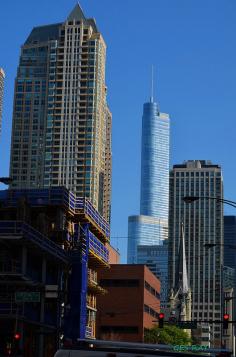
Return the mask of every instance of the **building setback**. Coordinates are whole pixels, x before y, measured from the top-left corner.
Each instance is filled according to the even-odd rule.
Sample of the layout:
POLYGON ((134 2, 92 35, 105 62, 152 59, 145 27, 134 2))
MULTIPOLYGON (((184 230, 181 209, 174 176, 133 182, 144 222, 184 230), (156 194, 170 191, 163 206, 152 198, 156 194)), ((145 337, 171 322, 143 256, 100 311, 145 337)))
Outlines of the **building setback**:
POLYGON ((98 282, 108 293, 98 296, 97 303, 98 312, 97 329, 97 337, 101 339, 135 342, 144 342, 144 328, 150 328, 156 323, 153 321, 158 319, 158 315, 160 311, 160 285, 159 280, 145 265, 128 265, 112 264, 109 270, 103 271, 99 270, 98 275, 98 282))
POLYGON ((5 74, 2 68, 0 68, 0 133, 1 135, 2 121, 2 114, 3 98, 4 82, 5 74))
POLYGON ((141 245, 137 247, 137 264, 145 264, 152 272, 156 276, 158 276, 161 282, 160 303, 161 309, 165 309, 167 307, 168 295, 168 242, 167 240, 163 242, 163 245, 155 245, 151 246, 147 245, 141 245))
POLYGON ((71 190, 79 197, 86 197, 105 218, 110 222, 111 164, 111 114, 108 108, 106 98, 105 72, 106 44, 93 19, 86 18, 78 3, 64 23, 59 23, 46 26, 34 27, 21 49, 20 59, 15 84, 11 153, 10 174, 13 179, 12 188, 37 188, 59 186, 63 186, 71 190))
MULTIPOLYGON (((208 161, 197 160, 184 162, 182 165, 174 165, 170 173, 170 200, 169 223, 169 289, 174 288, 178 277, 178 250, 181 234, 181 225, 183 224, 185 235, 185 247, 187 267, 190 288, 192 295, 192 320, 220 320, 222 315, 221 307, 222 299, 222 275, 223 253, 220 244, 223 244, 223 204, 215 200, 205 199, 197 200, 189 205, 183 201, 183 197, 187 196, 210 197, 208 196, 223 198, 223 181, 221 169, 219 165, 215 165, 208 161), (210 249, 203 247, 208 243, 215 243, 219 245, 210 249)), ((221 341, 221 324, 212 324, 212 335, 211 346, 219 346, 221 341)), ((203 344, 208 342, 202 340, 203 344)))

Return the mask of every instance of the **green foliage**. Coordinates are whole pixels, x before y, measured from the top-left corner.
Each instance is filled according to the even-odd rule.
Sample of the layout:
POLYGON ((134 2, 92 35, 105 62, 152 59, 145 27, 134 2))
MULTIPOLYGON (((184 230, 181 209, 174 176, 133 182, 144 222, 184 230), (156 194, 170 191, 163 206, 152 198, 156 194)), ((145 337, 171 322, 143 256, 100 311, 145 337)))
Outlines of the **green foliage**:
POLYGON ((155 343, 173 345, 187 345, 191 344, 192 341, 187 332, 186 332, 182 329, 178 328, 177 326, 164 324, 166 325, 162 328, 160 328, 156 326, 150 329, 146 329, 144 335, 144 341, 147 343, 155 343))

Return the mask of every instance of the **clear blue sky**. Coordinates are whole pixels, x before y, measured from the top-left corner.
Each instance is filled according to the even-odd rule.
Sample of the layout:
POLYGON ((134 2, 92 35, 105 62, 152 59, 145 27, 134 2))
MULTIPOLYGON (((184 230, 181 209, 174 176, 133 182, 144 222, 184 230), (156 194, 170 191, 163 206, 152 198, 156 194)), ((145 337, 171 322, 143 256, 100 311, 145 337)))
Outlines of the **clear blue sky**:
MULTIPOLYGON (((171 164, 179 163, 187 159, 208 159, 223 166, 225 197, 236 201, 236 167, 236 48, 235 42, 236 26, 235 16, 236 10, 236 0, 81 0, 80 3, 87 17, 94 17, 107 45, 106 81, 108 86, 108 100, 113 116, 113 181, 112 204, 112 236, 127 237, 127 216, 133 214, 137 214, 139 209, 140 159, 140 145, 142 105, 149 98, 151 65, 156 67, 155 92, 162 111, 171 114, 171 164)), ((64 21, 76 2, 72 0, 24 0, 18 1, 1 1, 0 24, 0 65, 6 73, 3 120, 3 132, 0 141, 0 176, 8 175, 14 80, 21 46, 34 26, 64 21)), ((127 242, 125 238, 117 239, 112 238, 113 246, 120 248, 123 263, 126 259, 126 248, 127 242)), ((225 213, 234 213, 226 207, 225 213)))

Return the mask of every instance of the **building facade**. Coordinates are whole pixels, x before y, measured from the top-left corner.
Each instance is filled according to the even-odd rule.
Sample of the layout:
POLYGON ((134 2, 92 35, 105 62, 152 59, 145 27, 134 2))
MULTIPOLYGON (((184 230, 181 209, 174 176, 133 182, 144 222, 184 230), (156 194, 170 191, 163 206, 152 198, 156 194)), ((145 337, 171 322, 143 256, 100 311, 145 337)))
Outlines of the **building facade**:
MULTIPOLYGON (((231 277, 231 282, 229 282, 229 287, 234 289, 234 294, 236 294, 236 216, 224 216, 224 263, 225 269, 227 269, 232 274, 228 273, 231 277)), ((236 318, 236 312, 235 310, 234 314, 235 320, 236 318)))
POLYGON ((134 216, 129 216, 128 221, 128 263, 137 263, 139 258, 138 255, 138 246, 146 246, 151 248, 157 245, 162 245, 164 241, 168 238, 168 226, 166 220, 161 220, 157 218, 149 216, 139 215, 134 216))
MULTIPOLYGON (((219 165, 215 165, 208 161, 193 160, 185 162, 181 165, 174 165, 170 173, 170 200, 169 223, 169 289, 174 288, 178 274, 178 250, 181 234, 181 226, 183 223, 185 235, 185 246, 187 268, 190 288, 192 295, 192 320, 204 321, 215 320, 220 320, 222 316, 222 277, 223 255, 222 246, 219 245, 223 243, 223 204, 216 200, 205 199, 209 196, 223 198, 223 181, 221 169, 219 165), (197 200, 190 204, 184 202, 182 198, 186 196, 193 196, 202 197, 202 199, 197 200), (213 243, 217 245, 209 250, 203 247, 208 243, 213 243)), ((216 323, 212 325, 212 346, 220 346, 221 340, 221 324, 216 323)), ((201 343, 205 344, 203 338, 201 343)))
MULTIPOLYGON (((158 105, 151 96, 150 102, 144 104, 142 122, 142 140, 141 163, 141 176, 140 215, 129 216, 128 221, 128 247, 127 260, 129 264, 141 262, 145 265, 143 251, 139 250, 141 254, 140 260, 138 254, 138 246, 148 246, 146 251, 150 252, 152 246, 155 252, 157 244, 162 246, 164 241, 168 238, 168 218, 169 196, 169 125, 170 127, 169 116, 166 114, 160 113, 158 105)), ((162 274, 162 278, 158 274, 158 277, 162 279, 161 283, 161 297, 165 296, 165 291, 167 282, 162 274)), ((167 270, 167 265, 163 265, 161 269, 163 272, 167 270)), ((159 264, 159 269, 161 263, 164 264, 164 259, 159 264)), ((163 300, 161 303, 166 304, 163 300)))
POLYGON ((159 219, 168 221, 169 189, 168 183, 169 179, 169 115, 160 112, 157 102, 150 101, 149 103, 145 103, 143 108, 142 129, 142 140, 141 163, 141 185, 140 208, 140 214, 146 216, 155 217, 159 219))
POLYGON ((2 112, 3 102, 3 98, 4 82, 5 74, 2 68, 0 68, 0 133, 1 135, 2 119, 2 112))
POLYGON ((155 276, 159 277, 161 285, 160 296, 160 306, 162 311, 167 308, 168 294, 168 242, 167 240, 163 242, 163 245, 155 245, 151 246, 147 245, 138 245, 137 250, 137 264, 145 264, 155 276))
POLYGON ((128 265, 112 264, 109 270, 105 271, 99 271, 98 276, 99 285, 105 289, 107 293, 98 297, 98 309, 97 334, 98 338, 107 340, 135 342, 144 342, 144 332, 145 328, 150 328, 154 326, 160 311, 160 284, 158 279, 145 265, 128 265))
POLYGON ((105 72, 106 44, 93 19, 86 18, 78 3, 65 22, 46 26, 37 27, 33 29, 22 47, 15 85, 11 152, 10 175, 13 179, 12 188, 37 188, 59 186, 64 186, 80 197, 86 197, 109 222, 110 218, 111 168, 111 114, 108 108, 106 98, 105 72))
MULTIPOLYGON (((28 189, 0 191, 0 321, 0 355, 5 355, 7 346, 14 345, 14 336, 16 332, 20 334, 19 349, 18 353, 23 350, 26 356, 45 357, 52 357, 58 348, 60 339, 66 341, 75 341, 79 338, 95 338, 97 308, 96 303, 97 295, 105 292, 98 283, 97 276, 98 266, 101 271, 109 268, 109 252, 106 246, 109 240, 109 226, 105 220, 95 209, 89 201, 76 197, 73 193, 62 187, 57 187, 48 189, 28 189)), ((14 355, 18 354, 12 349, 14 355)))

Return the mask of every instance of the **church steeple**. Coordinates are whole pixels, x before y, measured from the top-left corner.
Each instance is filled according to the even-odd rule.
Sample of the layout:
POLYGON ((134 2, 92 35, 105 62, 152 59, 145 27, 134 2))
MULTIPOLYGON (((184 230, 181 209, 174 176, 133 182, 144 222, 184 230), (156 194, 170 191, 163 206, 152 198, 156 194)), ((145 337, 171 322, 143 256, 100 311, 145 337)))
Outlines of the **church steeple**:
POLYGON ((170 298, 169 297, 170 303, 170 313, 175 315, 176 318, 180 321, 187 321, 191 320, 191 292, 188 280, 187 267, 185 250, 184 227, 182 222, 181 227, 181 233, 179 245, 179 253, 178 264, 176 272, 176 281, 174 289, 171 289, 170 298))
POLYGON ((187 268, 186 258, 185 249, 184 227, 183 223, 182 221, 181 228, 181 234, 179 248, 179 268, 177 273, 178 275, 177 284, 179 288, 182 292, 183 294, 187 294, 189 290, 189 285, 188 281, 187 268))

